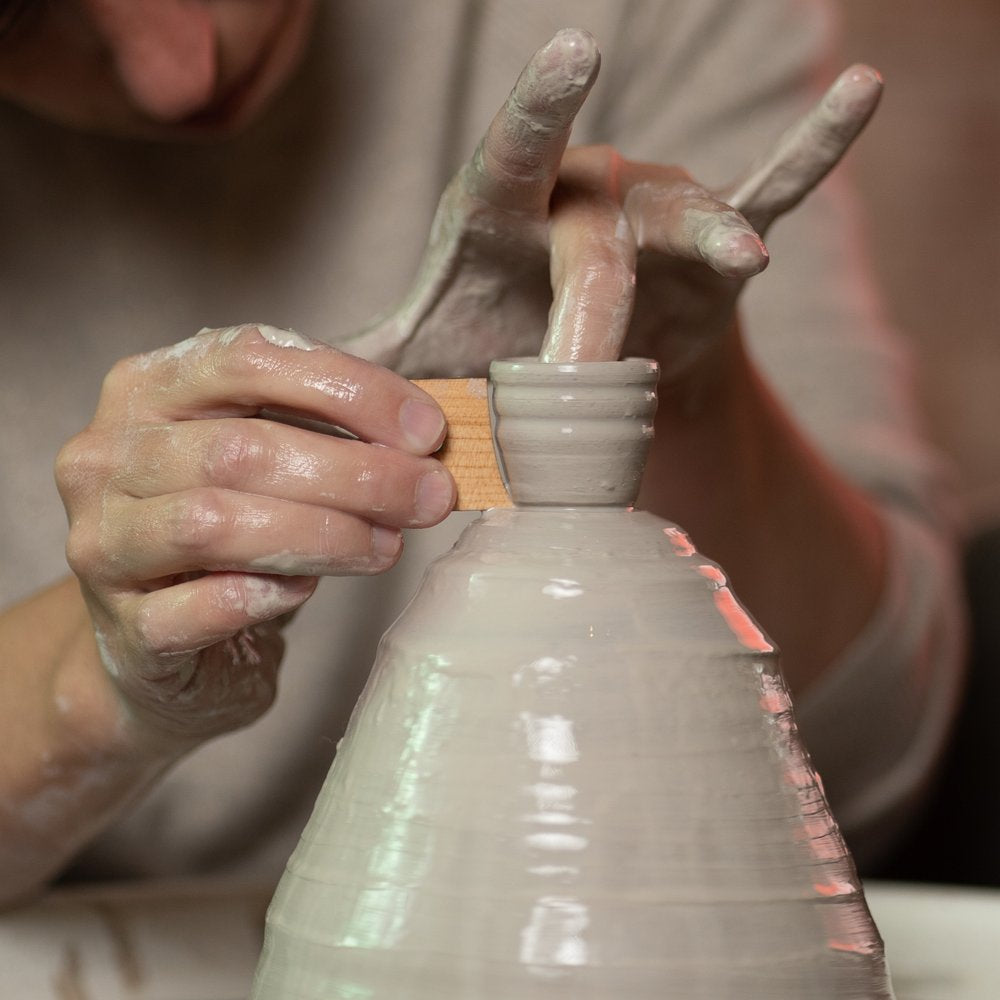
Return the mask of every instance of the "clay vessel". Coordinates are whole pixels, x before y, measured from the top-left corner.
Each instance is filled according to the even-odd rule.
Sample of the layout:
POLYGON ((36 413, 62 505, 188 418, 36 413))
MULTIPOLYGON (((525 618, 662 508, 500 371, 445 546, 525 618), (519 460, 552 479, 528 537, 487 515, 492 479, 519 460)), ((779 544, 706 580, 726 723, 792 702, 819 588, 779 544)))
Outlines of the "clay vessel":
POLYGON ((631 508, 652 426, 656 369, 651 361, 585 363, 496 362, 491 370, 497 439, 516 508, 487 511, 427 573, 418 593, 381 642, 376 664, 314 811, 271 904, 253 996, 259 1000, 551 1000, 819 1000, 892 998, 883 952, 850 857, 799 738, 774 648, 735 599, 719 566, 699 556, 677 526, 631 508))

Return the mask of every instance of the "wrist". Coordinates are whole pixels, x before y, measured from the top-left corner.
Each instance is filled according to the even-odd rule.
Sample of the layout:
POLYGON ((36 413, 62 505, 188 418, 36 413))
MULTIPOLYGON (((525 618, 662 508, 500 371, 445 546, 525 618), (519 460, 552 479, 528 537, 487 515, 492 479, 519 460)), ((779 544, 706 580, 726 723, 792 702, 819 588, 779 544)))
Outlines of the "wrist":
POLYGON ((5 737, 5 751, 0 760, 0 905, 25 897, 44 885, 80 847, 100 832, 116 815, 176 760, 181 751, 177 745, 149 740, 133 726, 101 663, 77 582, 70 578, 0 614, 0 646, 5 654, 4 671, 0 672, 0 727, 5 737))
POLYGON ((196 745, 196 740, 168 732, 161 726, 152 725, 138 707, 133 706, 108 669, 90 619, 81 601, 80 612, 60 662, 54 674, 49 705, 49 716, 53 731, 51 745, 65 747, 67 753, 102 759, 109 763, 119 761, 133 769, 140 778, 145 771, 154 774, 168 767, 196 745))

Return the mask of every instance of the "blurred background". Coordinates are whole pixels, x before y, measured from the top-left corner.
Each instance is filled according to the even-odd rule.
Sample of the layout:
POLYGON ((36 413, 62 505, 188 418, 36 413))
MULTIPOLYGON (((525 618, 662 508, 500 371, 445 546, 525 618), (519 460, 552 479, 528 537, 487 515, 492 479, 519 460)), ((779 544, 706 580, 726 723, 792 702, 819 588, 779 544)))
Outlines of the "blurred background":
POLYGON ((863 202, 875 266, 894 320, 915 345, 930 433, 954 460, 967 510, 969 538, 964 566, 970 613, 969 679, 953 742, 922 820, 883 874, 904 879, 1000 886, 1000 806, 995 766, 1000 757, 1000 482, 1000 46, 1000 4, 995 0, 959 0, 948 5, 930 0, 839 0, 844 55, 850 61, 867 61, 880 69, 886 80, 885 98, 869 129, 850 156, 850 167, 863 202))
POLYGON ((868 61, 883 73, 887 86, 879 111, 851 157, 851 167, 865 207, 875 264, 897 325, 913 340, 922 364, 923 387, 931 433, 956 461, 973 531, 989 521, 1000 522, 1000 57, 1000 4, 995 0, 958 0, 950 5, 931 0, 839 0, 844 53, 849 61, 868 61))

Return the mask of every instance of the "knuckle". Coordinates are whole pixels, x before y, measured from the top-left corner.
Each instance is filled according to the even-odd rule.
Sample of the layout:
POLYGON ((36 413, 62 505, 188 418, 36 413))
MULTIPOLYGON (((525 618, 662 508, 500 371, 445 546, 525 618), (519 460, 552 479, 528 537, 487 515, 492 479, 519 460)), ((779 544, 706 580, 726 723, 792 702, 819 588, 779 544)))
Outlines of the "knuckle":
POLYGON ((198 555, 217 542, 228 526, 230 517, 220 491, 212 488, 206 488, 190 491, 174 498, 167 508, 165 519, 167 535, 178 550, 198 555))
POLYGON ((250 602, 249 594, 240 579, 232 575, 222 578, 216 587, 212 596, 212 602, 216 609, 232 621, 234 627, 247 616, 250 602))
POLYGON ((211 597, 214 610, 220 614, 227 628, 242 629, 249 624, 277 619, 305 600, 309 594, 291 589, 280 579, 271 579, 250 575, 224 574, 217 578, 211 597))
POLYGON ((261 352, 266 353, 267 343, 259 334, 257 325, 248 324, 243 326, 214 331, 210 334, 212 347, 210 355, 206 360, 213 375, 225 378, 241 379, 257 370, 261 363, 261 352))
POLYGON ((125 390, 133 385, 135 381, 137 369, 140 365, 142 356, 134 356, 119 359, 106 374, 103 379, 101 397, 117 397, 125 390))
POLYGON ((590 148, 590 154, 593 159, 596 166, 601 169, 603 173, 608 173, 619 168, 624 161, 624 157, 617 148, 609 144, 598 144, 590 148))
POLYGON ((113 440, 91 428, 86 428, 64 444, 57 453, 54 463, 54 475, 57 488, 69 513, 73 513, 71 507, 81 503, 103 485, 118 477, 124 464, 121 460, 120 449, 113 440))
POLYGON ((234 343, 227 343, 214 353, 209 362, 211 376, 227 379, 241 379, 248 373, 251 367, 245 348, 242 344, 234 343))
POLYGON ((683 175, 666 181, 663 186, 670 197, 677 203, 679 208, 684 205, 692 203, 697 206, 701 207, 708 203, 714 203, 715 199, 711 197, 705 188, 688 175, 683 175))
POLYGON ((613 193, 624 159, 615 147, 605 144, 574 148, 567 151, 560 167, 559 176, 560 189, 564 192, 583 192, 607 194, 613 193))
POLYGON ((155 608, 146 603, 140 603, 136 609, 132 625, 134 644, 143 654, 164 655, 170 651, 170 646, 160 617, 155 608))
POLYGON ((77 495, 91 478, 96 461, 96 451, 92 445, 91 436, 85 431, 75 436, 65 443, 57 454, 54 467, 56 482, 61 495, 65 498, 77 495))
POLYGON ((67 562, 72 571, 79 577, 84 578, 91 576, 102 556, 102 551, 95 533, 77 523, 71 523, 65 546, 65 553, 67 562))
POLYGON ((202 460, 203 472, 208 482, 216 486, 232 489, 239 489, 254 481, 266 467, 271 450, 254 430, 242 421, 224 423, 210 431, 204 444, 202 460))

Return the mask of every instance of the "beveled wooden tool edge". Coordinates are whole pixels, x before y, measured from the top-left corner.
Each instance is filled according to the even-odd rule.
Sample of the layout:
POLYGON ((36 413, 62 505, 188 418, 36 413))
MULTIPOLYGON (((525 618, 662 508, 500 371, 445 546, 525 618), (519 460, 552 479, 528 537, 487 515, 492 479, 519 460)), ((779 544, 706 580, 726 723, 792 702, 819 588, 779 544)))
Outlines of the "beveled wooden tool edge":
POLYGON ((493 442, 489 406, 487 380, 483 378, 462 378, 458 379, 417 379, 414 383, 434 398, 444 413, 449 428, 443 447, 435 455, 450 471, 458 487, 456 510, 483 510, 494 507, 513 507, 512 502, 504 486, 497 463, 493 442))

